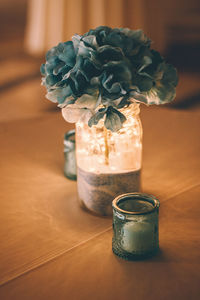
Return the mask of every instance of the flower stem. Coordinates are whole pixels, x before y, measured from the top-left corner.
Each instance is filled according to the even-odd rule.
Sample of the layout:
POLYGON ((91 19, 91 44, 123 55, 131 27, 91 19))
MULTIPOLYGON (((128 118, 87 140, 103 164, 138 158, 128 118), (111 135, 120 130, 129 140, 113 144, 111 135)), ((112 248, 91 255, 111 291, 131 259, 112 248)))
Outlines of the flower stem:
POLYGON ((108 133, 106 128, 104 126, 104 135, 105 149, 105 164, 108 165, 109 163, 109 154, 108 139, 108 133))

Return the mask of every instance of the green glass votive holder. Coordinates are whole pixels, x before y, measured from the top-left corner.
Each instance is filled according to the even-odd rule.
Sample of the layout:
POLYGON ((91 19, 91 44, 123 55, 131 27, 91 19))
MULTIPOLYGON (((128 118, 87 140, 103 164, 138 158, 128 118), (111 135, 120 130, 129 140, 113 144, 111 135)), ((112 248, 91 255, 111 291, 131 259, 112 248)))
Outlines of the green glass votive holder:
POLYGON ((76 169, 77 169, 76 163, 75 144, 75 130, 71 130, 67 132, 66 132, 64 136, 64 155, 65 159, 64 164, 64 173, 67 178, 72 180, 76 180, 77 178, 77 173, 76 169))
POLYGON ((159 232, 158 228, 159 222, 159 200, 154 197, 154 196, 142 193, 128 193, 119 196, 114 199, 112 203, 113 211, 113 230, 112 249, 115 254, 120 257, 127 260, 133 260, 144 259, 152 256, 156 253, 159 248, 159 232))

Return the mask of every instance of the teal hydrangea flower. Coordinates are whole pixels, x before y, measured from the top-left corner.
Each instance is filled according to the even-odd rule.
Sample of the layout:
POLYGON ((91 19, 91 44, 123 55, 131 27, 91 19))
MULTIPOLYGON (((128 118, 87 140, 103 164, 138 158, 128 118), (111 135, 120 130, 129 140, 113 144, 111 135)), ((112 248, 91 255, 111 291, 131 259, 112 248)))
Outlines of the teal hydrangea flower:
POLYGON ((112 28, 104 26, 100 26, 87 32, 83 36, 75 35, 72 37, 72 41, 61 43, 49 50, 46 55, 46 63, 41 66, 42 80, 42 84, 46 86, 47 92, 46 97, 50 100, 57 103, 62 108, 62 112, 65 119, 70 122, 76 122, 80 120, 87 122, 91 126, 97 123, 103 117, 105 128, 115 131, 119 130, 126 119, 119 109, 129 105, 132 100, 148 104, 161 104, 169 102, 173 100, 175 96, 175 89, 178 81, 176 69, 171 65, 166 63, 157 51, 150 49, 151 42, 144 34, 142 30, 131 30, 127 28, 112 28))

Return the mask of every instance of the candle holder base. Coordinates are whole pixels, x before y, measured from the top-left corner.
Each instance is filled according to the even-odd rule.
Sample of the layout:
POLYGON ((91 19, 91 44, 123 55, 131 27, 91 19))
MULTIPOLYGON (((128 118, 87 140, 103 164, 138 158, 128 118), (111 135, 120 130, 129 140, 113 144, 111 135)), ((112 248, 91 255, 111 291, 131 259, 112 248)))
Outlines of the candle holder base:
POLYGON ((144 252, 136 253, 138 252, 133 253, 130 253, 126 251, 121 249, 115 242, 116 241, 112 241, 112 250, 115 255, 125 260, 131 261, 144 260, 150 258, 158 253, 159 249, 159 247, 148 252, 144 252))

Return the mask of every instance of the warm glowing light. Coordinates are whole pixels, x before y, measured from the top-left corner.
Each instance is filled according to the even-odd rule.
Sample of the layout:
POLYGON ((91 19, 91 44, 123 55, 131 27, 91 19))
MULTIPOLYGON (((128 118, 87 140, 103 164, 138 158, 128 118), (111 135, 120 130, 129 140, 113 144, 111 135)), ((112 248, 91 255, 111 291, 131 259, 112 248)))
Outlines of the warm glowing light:
POLYGON ((95 126, 90 127, 86 124, 79 122, 76 125, 77 145, 76 143, 77 153, 77 165, 82 169, 89 172, 100 173, 110 173, 111 170, 113 173, 122 172, 127 172, 131 170, 139 170, 141 167, 141 151, 142 147, 141 136, 142 134, 140 120, 138 117, 139 109, 139 104, 134 104, 126 108, 121 110, 127 119, 124 123, 122 128, 117 132, 112 132, 107 129, 107 135, 109 158, 105 161, 105 154, 106 150, 105 143, 105 132, 103 129, 103 119, 95 126))

